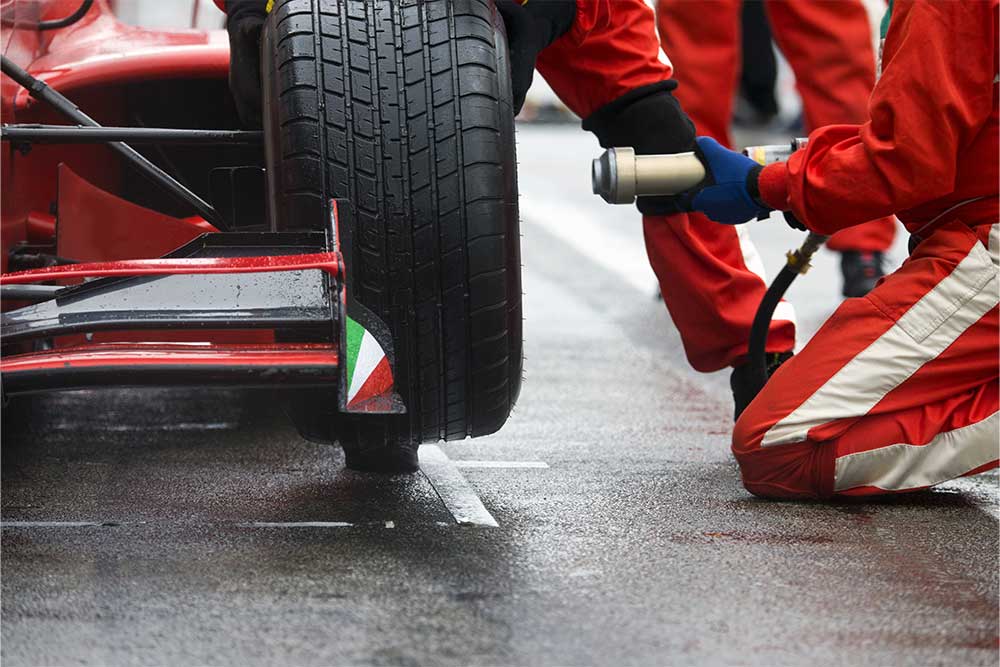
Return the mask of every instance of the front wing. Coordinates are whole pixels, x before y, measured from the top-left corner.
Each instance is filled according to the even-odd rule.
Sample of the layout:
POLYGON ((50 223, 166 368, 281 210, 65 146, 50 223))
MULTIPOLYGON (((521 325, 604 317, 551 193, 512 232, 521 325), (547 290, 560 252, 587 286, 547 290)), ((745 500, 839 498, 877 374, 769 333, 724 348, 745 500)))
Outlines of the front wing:
POLYGON ((162 258, 62 265, 0 275, 4 306, 0 322, 0 374, 5 394, 97 386, 198 386, 202 385, 336 387, 342 412, 395 413, 406 411, 395 387, 392 337, 383 322, 351 297, 352 272, 348 271, 350 242, 341 238, 343 218, 351 213, 347 201, 330 201, 328 228, 323 232, 295 233, 240 232, 204 234, 162 258))

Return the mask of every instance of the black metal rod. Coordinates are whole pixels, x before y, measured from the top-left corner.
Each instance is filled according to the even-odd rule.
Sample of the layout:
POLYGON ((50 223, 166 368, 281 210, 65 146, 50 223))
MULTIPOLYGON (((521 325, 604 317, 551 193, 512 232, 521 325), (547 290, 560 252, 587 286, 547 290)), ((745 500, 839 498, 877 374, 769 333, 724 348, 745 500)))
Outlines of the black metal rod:
POLYGON ((93 0, 83 0, 80 6, 71 14, 61 19, 54 20, 42 21, 37 24, 36 29, 42 31, 63 28, 78 22, 89 10, 93 3, 93 0))
POLYGON ((37 124, 8 124, 0 126, 0 140, 23 143, 85 144, 125 141, 135 144, 155 143, 217 145, 233 145, 237 144, 258 145, 263 144, 263 133, 258 131, 165 128, 49 125, 37 124))
POLYGON ((33 303, 47 300, 55 297, 58 292, 62 290, 65 286, 55 285, 4 285, 0 287, 0 298, 10 300, 28 301, 33 303))
MULTIPOLYGON (((195 209, 206 221, 220 228, 224 226, 222 219, 212 206, 127 144, 119 142, 112 142, 107 145, 152 181, 177 198, 195 209)), ((98 123, 84 113, 70 100, 24 70, 5 56, 0 56, 0 70, 28 91, 31 96, 49 105, 68 118, 81 125, 93 127, 101 127, 98 123)))

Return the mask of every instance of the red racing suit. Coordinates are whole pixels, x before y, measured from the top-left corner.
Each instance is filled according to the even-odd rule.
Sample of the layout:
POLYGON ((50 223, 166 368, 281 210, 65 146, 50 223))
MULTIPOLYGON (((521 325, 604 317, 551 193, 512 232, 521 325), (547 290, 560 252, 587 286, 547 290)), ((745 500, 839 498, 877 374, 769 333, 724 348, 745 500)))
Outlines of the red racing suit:
MULTIPOLYGON (((768 0, 765 6, 774 37, 795 73, 797 88, 802 98, 807 128, 812 129, 836 123, 860 123, 867 119, 867 101, 875 82, 875 62, 867 13, 860 0, 768 0)), ((727 147, 732 144, 729 128, 735 94, 738 87, 740 55, 740 17, 743 0, 657 0, 657 20, 663 46, 677 70, 680 84, 676 96, 696 124, 699 134, 711 136, 727 147)), ((827 247, 834 250, 885 251, 892 245, 896 226, 892 217, 883 217, 868 224, 846 228, 828 240, 827 247)))
POLYGON ((869 103, 870 121, 860 125, 834 125, 813 131, 808 146, 783 163, 766 167, 759 177, 761 197, 771 207, 791 211, 812 230, 827 234, 894 212, 919 241, 907 261, 864 298, 847 299, 799 354, 782 366, 737 421, 732 444, 747 489, 762 496, 819 497, 909 491, 998 466, 998 394, 1000 205, 998 201, 998 27, 1000 0, 941 2, 895 0, 883 51, 883 72, 869 103))

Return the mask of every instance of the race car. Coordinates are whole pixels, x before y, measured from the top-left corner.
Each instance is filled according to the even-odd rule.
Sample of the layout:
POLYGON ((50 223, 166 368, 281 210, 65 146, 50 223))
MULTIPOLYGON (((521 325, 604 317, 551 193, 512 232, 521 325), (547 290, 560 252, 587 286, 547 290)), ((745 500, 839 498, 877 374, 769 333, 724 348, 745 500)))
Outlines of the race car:
POLYGON ((350 468, 398 473, 416 470, 419 443, 491 434, 504 424, 521 388, 522 316, 513 115, 505 31, 492 0, 428 3, 391 0, 278 0, 267 18, 262 35, 263 131, 241 129, 228 84, 228 44, 224 31, 161 31, 123 24, 106 0, 0 0, 2 27, 2 246, 0 362, 4 401, 15 394, 92 387, 151 386, 271 387, 304 437, 342 445, 350 468))

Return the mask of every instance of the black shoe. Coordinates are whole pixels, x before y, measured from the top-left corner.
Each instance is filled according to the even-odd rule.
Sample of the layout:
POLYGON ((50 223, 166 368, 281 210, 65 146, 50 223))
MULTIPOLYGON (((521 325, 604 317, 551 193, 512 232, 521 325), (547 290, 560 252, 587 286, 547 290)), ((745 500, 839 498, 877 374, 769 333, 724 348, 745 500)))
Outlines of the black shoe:
MULTIPOLYGON (((758 390, 752 376, 750 364, 746 363, 740 366, 734 367, 730 379, 730 383, 734 398, 735 407, 734 422, 757 395, 758 390)), ((768 379, 785 362, 793 356, 793 352, 785 352, 781 353, 767 353, 767 373, 768 379)))
POLYGON ((885 275, 883 267, 883 254, 878 252, 844 251, 841 255, 841 268, 843 276, 843 296, 848 297, 863 297, 874 288, 880 278, 885 275))

